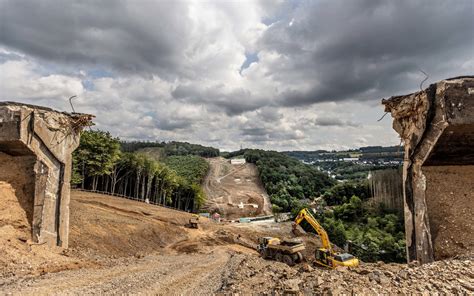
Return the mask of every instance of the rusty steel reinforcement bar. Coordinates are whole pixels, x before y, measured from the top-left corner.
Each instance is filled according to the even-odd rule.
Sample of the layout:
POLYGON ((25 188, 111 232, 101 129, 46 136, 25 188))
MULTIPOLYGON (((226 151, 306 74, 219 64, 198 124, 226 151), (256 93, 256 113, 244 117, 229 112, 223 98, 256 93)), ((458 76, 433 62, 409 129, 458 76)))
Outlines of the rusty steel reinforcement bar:
POLYGON ((79 188, 75 188, 71 190, 74 190, 81 191, 85 192, 96 193, 113 196, 130 200, 146 203, 152 205, 161 207, 176 211, 187 213, 192 213, 187 211, 182 210, 172 207, 152 202, 151 201, 147 202, 144 200, 127 196, 119 194, 102 191, 95 190, 91 190, 79 188))

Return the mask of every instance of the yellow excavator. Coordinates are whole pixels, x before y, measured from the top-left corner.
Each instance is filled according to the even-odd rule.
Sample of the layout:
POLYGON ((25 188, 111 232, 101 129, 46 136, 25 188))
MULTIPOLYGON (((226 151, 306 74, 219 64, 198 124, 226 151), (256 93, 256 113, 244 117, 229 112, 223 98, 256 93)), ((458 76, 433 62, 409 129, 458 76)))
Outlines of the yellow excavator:
POLYGON ((324 229, 313 216, 307 208, 300 210, 295 220, 295 227, 305 220, 316 232, 320 236, 322 243, 322 247, 316 250, 315 256, 317 263, 323 266, 331 268, 337 268, 338 266, 355 267, 359 265, 359 260, 351 254, 345 253, 338 253, 333 250, 326 231, 324 229))

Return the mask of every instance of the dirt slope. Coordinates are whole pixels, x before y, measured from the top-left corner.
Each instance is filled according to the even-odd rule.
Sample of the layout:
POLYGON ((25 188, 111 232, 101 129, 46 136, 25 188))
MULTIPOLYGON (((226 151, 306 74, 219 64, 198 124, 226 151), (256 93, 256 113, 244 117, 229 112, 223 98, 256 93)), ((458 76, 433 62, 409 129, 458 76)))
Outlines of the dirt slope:
POLYGON ((207 198, 206 205, 203 207, 210 212, 219 212, 225 218, 230 219, 234 219, 242 217, 251 217, 271 214, 271 205, 268 196, 259 179, 257 169, 255 165, 249 163, 237 165, 230 164, 228 160, 221 157, 217 157, 208 159, 210 166, 210 171, 207 176, 204 183, 204 188, 207 198))
POLYGON ((311 257, 319 241, 313 237, 303 237, 308 247, 307 262, 291 268, 281 263, 261 259, 254 250, 243 245, 252 246, 258 236, 267 235, 291 237, 289 224, 277 224, 273 222, 262 222, 255 224, 217 224, 206 219, 201 219, 201 229, 195 230, 183 227, 190 214, 104 195, 74 191, 71 200, 71 248, 66 251, 53 252, 19 240, 2 241, 2 251, 8 250, 7 256, 14 255, 6 266, 0 266, 0 294, 43 295, 90 295, 94 294, 173 295, 201 295, 238 293, 242 294, 298 292, 310 295, 316 293, 356 293, 363 294, 390 293, 413 293, 441 291, 448 294, 473 292, 474 267, 472 258, 439 262, 421 267, 411 267, 400 264, 365 264, 353 270, 332 271, 315 267, 311 257))
POLYGON ((435 259, 441 259, 448 258, 456 254, 468 254, 474 251, 474 216, 473 212, 474 208, 474 166, 428 166, 424 167, 427 185, 426 200, 429 213, 429 220, 434 249, 435 259))

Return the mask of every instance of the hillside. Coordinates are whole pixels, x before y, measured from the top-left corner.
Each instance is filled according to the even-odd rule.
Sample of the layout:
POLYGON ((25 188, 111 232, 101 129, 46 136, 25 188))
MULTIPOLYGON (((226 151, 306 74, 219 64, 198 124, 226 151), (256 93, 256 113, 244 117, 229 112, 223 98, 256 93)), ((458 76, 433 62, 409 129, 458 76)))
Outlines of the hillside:
POLYGON ((225 219, 234 219, 242 217, 249 217, 267 215, 272 213, 269 197, 263 187, 258 175, 256 165, 248 163, 236 165, 232 165, 229 161, 221 157, 208 159, 210 170, 204 182, 204 191, 207 198, 203 209, 211 213, 216 212, 220 213, 225 219))
POLYGON ((305 255, 309 262, 292 267, 277 262, 264 260, 252 249, 243 245, 251 246, 259 235, 292 236, 286 224, 258 224, 250 225, 215 224, 203 218, 201 230, 183 228, 191 214, 104 195, 73 191, 71 204, 71 248, 66 251, 53 251, 18 239, 16 235, 5 232, 13 226, 5 225, 0 227, 0 250, 9 256, 2 256, 2 271, 0 279, 0 294, 42 295, 47 294, 175 294, 194 294, 231 293, 238 292, 243 294, 299 291, 305 294, 320 293, 357 293, 362 294, 385 293, 410 293, 418 291, 439 291, 447 294, 472 292, 472 270, 474 266, 472 259, 458 259, 438 262, 417 267, 400 264, 363 264, 356 269, 335 271, 319 268, 314 265, 311 254, 319 239, 312 237, 303 237, 309 249, 305 255))

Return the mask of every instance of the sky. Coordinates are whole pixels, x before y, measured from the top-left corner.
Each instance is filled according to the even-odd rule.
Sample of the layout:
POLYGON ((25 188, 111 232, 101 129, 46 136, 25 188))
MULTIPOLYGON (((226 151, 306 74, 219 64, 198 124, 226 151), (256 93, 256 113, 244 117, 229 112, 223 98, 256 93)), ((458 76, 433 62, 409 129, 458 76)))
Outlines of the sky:
POLYGON ((400 145, 399 136, 393 131, 390 115, 379 121, 384 112, 380 99, 417 91, 426 71, 429 76, 423 87, 445 78, 474 74, 474 1, 407 0, 393 1, 352 0, 272 1, 221 1, 81 0, 76 1, 30 0, 0 0, 0 101, 16 101, 45 106, 71 112, 68 97, 77 95, 73 101, 76 112, 95 114, 95 129, 106 130, 125 140, 168 141, 172 140, 203 144, 229 151, 242 147, 278 150, 339 150, 371 145, 400 145))

